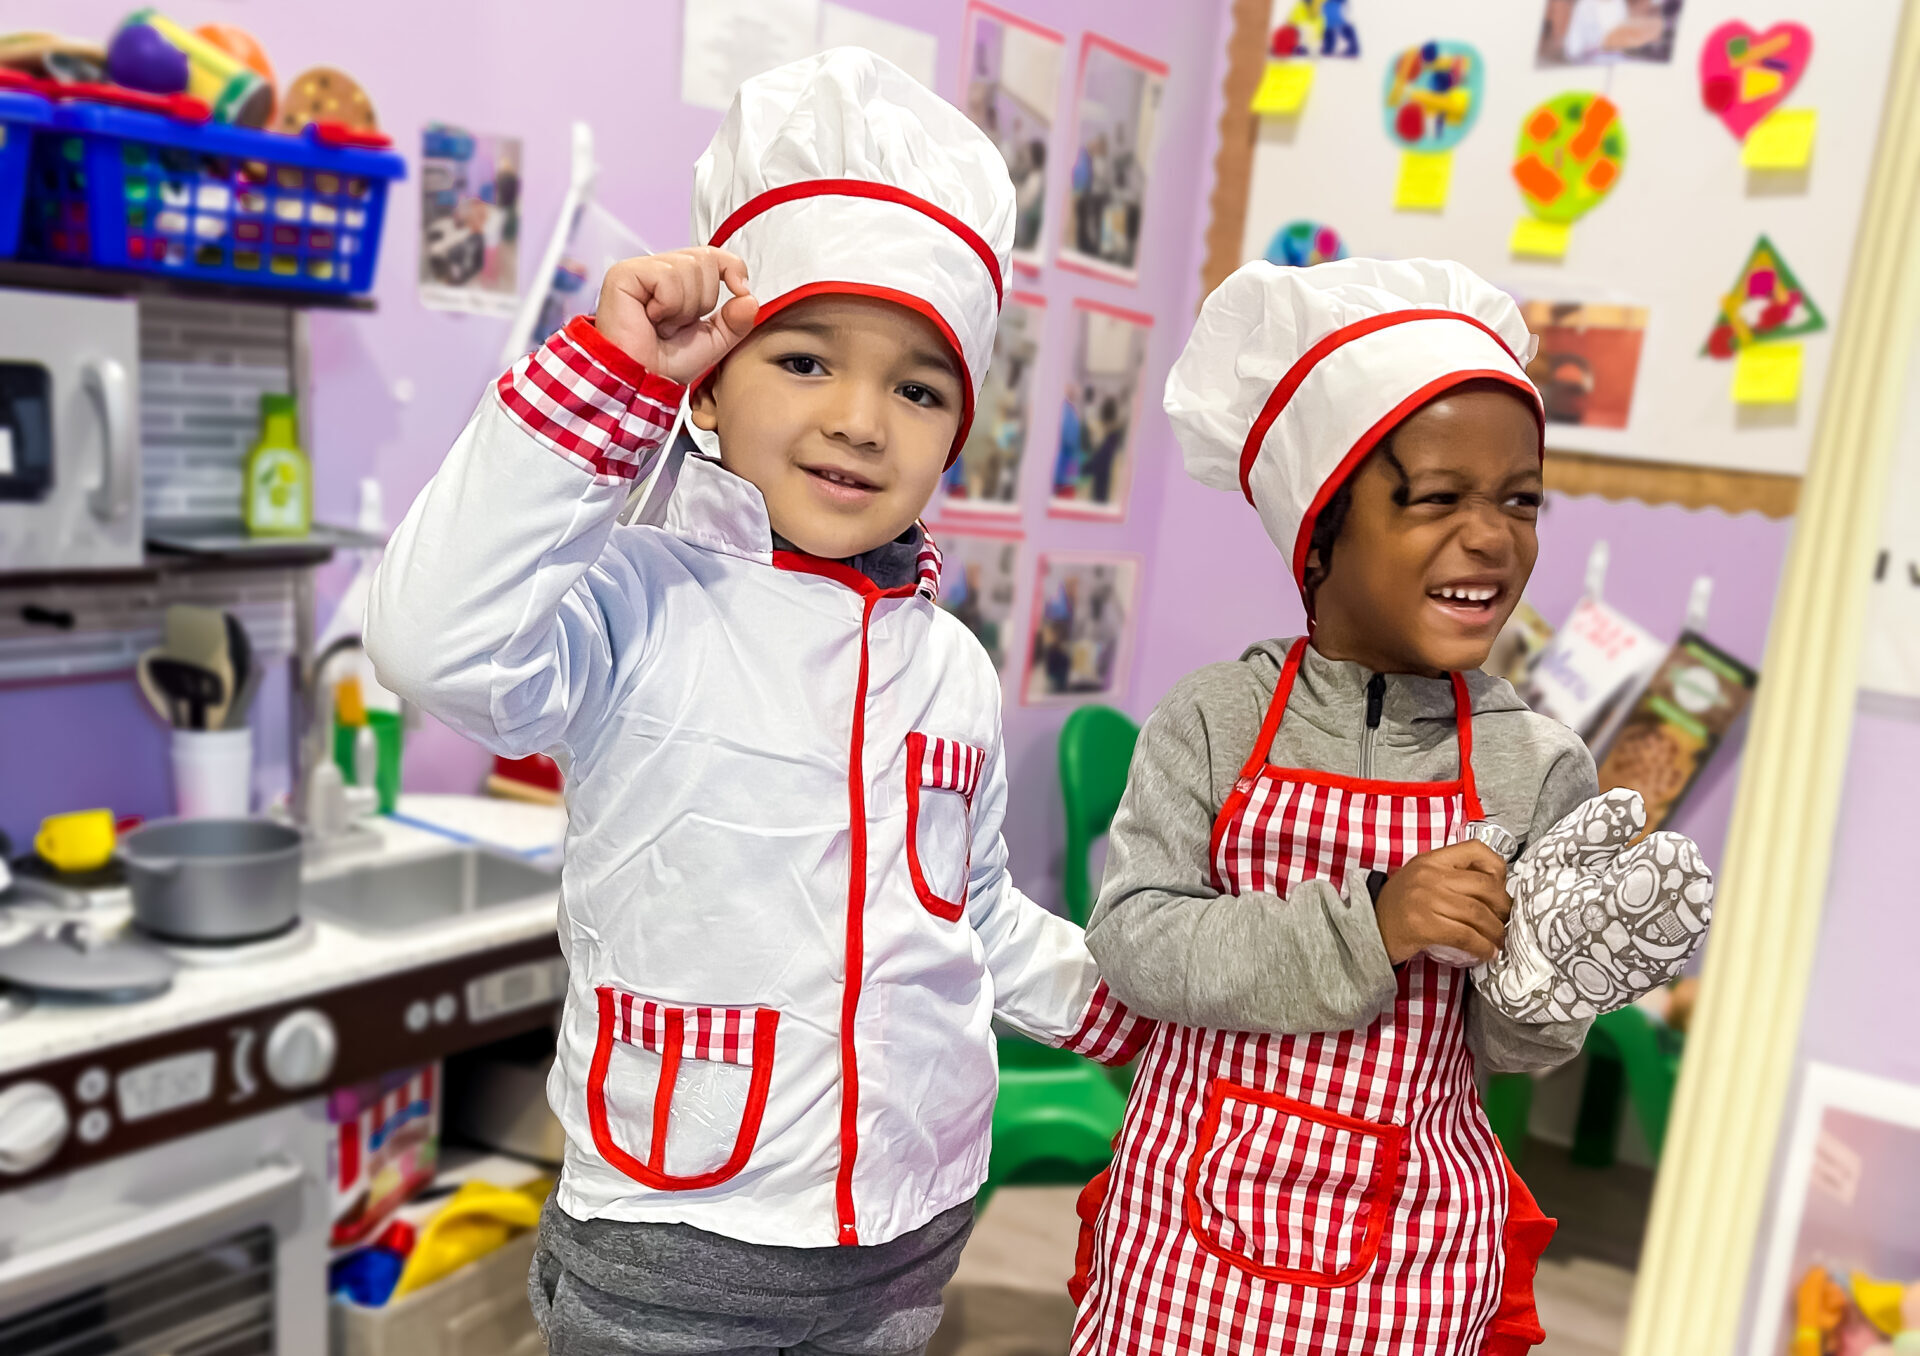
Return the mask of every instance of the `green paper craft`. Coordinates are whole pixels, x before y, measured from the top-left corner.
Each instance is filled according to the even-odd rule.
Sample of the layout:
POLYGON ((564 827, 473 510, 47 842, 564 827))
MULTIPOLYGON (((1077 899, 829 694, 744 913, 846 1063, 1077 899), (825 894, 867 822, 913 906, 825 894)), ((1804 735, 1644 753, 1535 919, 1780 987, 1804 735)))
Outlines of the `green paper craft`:
POLYGON ((1732 290, 1721 298, 1719 316, 1702 349, 1703 354, 1720 359, 1730 358, 1741 349, 1752 345, 1782 341, 1825 330, 1825 317, 1768 237, 1761 235, 1752 248, 1732 290))
POLYGON ((1613 189, 1623 167, 1628 145, 1617 107, 1604 96, 1578 90, 1560 94, 1539 105, 1523 120, 1512 171, 1530 212, 1542 221, 1572 223, 1600 202, 1613 189))

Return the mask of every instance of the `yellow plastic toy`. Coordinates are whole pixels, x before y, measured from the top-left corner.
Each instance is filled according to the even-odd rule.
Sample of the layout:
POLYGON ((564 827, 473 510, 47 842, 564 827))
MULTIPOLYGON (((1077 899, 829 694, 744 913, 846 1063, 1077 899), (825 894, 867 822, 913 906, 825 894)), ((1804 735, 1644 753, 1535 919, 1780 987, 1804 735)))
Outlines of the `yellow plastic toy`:
POLYGON ((465 1182, 421 1231, 393 1293, 395 1299, 426 1287, 507 1243, 514 1235, 538 1225, 541 1208, 554 1183, 544 1177, 513 1190, 481 1182, 465 1182))
POLYGON ((1890 1337, 1899 1334, 1904 1326, 1901 1314, 1902 1303, 1906 1287, 1897 1282, 1875 1280, 1861 1272, 1855 1271, 1850 1274, 1850 1287, 1854 1301, 1865 1318, 1882 1334, 1890 1337))

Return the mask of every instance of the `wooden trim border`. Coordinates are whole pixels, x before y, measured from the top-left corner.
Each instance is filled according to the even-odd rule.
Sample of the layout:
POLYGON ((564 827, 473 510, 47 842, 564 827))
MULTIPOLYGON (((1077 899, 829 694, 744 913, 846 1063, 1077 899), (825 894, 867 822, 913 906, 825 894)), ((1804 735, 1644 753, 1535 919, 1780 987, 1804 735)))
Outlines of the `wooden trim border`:
POLYGON ((1714 508, 1732 514, 1755 512, 1778 520, 1794 515, 1802 487, 1801 477, 1636 460, 1549 449, 1543 466, 1548 491, 1573 496, 1595 496, 1615 501, 1630 499, 1652 504, 1676 504, 1689 509, 1714 508))

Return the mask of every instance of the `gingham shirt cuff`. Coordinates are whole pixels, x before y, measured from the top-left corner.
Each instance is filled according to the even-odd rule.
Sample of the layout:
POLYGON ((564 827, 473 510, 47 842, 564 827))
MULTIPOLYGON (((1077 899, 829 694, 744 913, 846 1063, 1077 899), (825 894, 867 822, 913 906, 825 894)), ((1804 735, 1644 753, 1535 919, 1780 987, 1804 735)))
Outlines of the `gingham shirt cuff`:
POLYGON ((1105 1065, 1119 1066, 1131 1062, 1152 1034, 1154 1024, 1151 1020, 1135 1016, 1113 995, 1104 981, 1099 981, 1080 1026, 1060 1048, 1085 1056, 1105 1065))
POLYGON ((668 440, 685 387, 650 373, 598 332, 589 316, 576 316, 539 348, 517 362, 496 381, 496 394, 509 417, 539 442, 604 483, 626 482, 647 474, 668 440))

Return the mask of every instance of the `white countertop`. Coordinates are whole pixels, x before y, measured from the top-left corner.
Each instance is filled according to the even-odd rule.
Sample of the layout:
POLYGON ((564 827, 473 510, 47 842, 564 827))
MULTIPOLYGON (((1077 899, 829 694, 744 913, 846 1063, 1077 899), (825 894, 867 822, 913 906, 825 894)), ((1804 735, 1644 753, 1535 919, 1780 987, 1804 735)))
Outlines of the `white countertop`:
MULTIPOLYGON (((29 1010, 10 1018, 0 1011, 0 1079, 18 1069, 217 1018, 268 1002, 294 998, 554 933, 558 892, 436 923, 408 933, 377 935, 355 932, 319 918, 302 919, 301 929, 311 929, 311 943, 296 947, 267 942, 248 959, 218 964, 183 963, 166 993, 132 1004, 37 1000, 29 1010)), ((565 814, 556 809, 450 796, 402 796, 399 820, 369 820, 382 839, 379 846, 309 866, 308 875, 330 874, 363 865, 445 853, 475 839, 556 867, 565 814)), ((0 909, 0 944, 50 920, 83 917, 106 932, 127 925, 130 904, 110 901, 77 913, 42 904, 0 909)))

